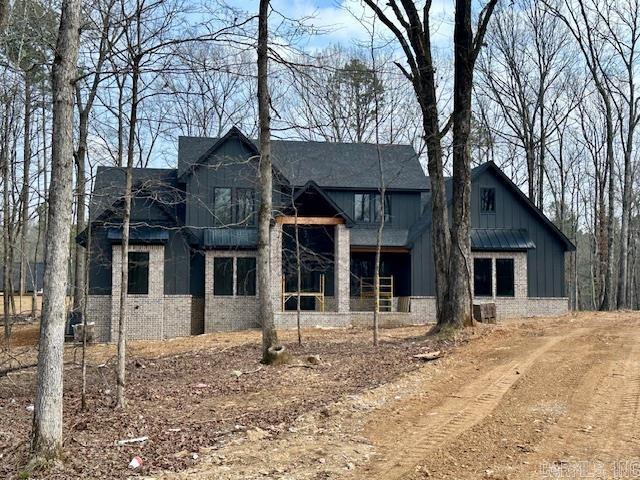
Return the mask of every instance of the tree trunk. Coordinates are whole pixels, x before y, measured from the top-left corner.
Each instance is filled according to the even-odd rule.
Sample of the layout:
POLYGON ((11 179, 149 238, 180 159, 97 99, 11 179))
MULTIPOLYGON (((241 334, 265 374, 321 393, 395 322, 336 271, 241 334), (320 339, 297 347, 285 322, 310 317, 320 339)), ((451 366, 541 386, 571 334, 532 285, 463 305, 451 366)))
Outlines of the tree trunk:
POLYGON ((607 161, 609 182, 608 191, 607 235, 607 249, 606 266, 604 282, 604 292, 600 310, 612 310, 614 307, 614 290, 613 286, 614 258, 614 206, 615 200, 614 163, 614 148, 613 144, 614 130, 611 103, 607 92, 601 90, 605 87, 600 87, 602 99, 605 104, 606 126, 606 155, 607 161))
MULTIPOLYGON (((78 234, 84 230, 86 222, 86 163, 85 159, 87 150, 88 124, 89 110, 86 108, 80 110, 79 121, 79 130, 78 147, 75 155, 76 169, 76 196, 77 206, 76 227, 78 234)), ((85 250, 81 245, 76 245, 74 267, 75 265, 75 283, 73 303, 74 311, 81 312, 83 309, 85 293, 84 285, 86 281, 85 272, 85 250)), ((78 88, 77 95, 80 93, 78 88)))
POLYGON ((631 221, 632 169, 632 159, 636 117, 635 99, 633 79, 633 74, 631 71, 629 75, 631 85, 630 89, 629 112, 629 118, 627 126, 627 136, 625 144, 622 202, 621 224, 619 254, 619 262, 617 298, 617 308, 620 309, 629 307, 628 290, 629 240, 630 234, 629 225, 631 221))
MULTIPOLYGON (((135 142, 137 118, 138 100, 139 64, 140 57, 135 57, 132 67, 131 104, 129 132, 128 136, 127 157, 122 235, 120 299, 118 329, 116 390, 116 408, 126 408, 125 385, 126 363, 126 311, 128 291, 128 256, 132 195, 132 185, 133 167, 135 152, 135 142)), ((138 16, 140 11, 138 8, 138 16)))
POLYGON ((19 281, 20 303, 20 313, 22 313, 22 303, 26 291, 27 249, 27 238, 29 223, 29 198, 30 178, 31 146, 30 123, 31 125, 31 74, 28 70, 25 74, 24 120, 23 159, 23 179, 21 195, 21 202, 22 206, 21 217, 20 257, 20 277, 19 281))
POLYGON ((454 82, 453 145, 453 194, 452 225, 449 282, 449 292, 451 304, 451 314, 450 323, 460 325, 473 325, 470 279, 471 274, 470 221, 471 161, 469 147, 471 112, 471 103, 474 61, 473 56, 473 37, 471 25, 471 0, 457 0, 456 5, 454 37, 455 48, 454 82))
POLYGON ((52 147, 52 170, 49 197, 49 214, 46 241, 43 312, 41 321, 31 450, 34 458, 60 458, 62 452, 63 360, 66 291, 68 278, 67 263, 69 256, 70 233, 72 217, 72 183, 74 83, 79 45, 80 11, 81 5, 80 0, 63 0, 61 17, 52 72, 53 116, 52 147))
POLYGON ((10 279, 11 271, 10 266, 11 262, 10 251, 10 240, 9 236, 10 224, 9 191, 9 184, 10 180, 9 169, 9 143, 8 139, 9 131, 9 121, 8 104, 3 123, 4 132, 0 149, 2 165, 3 189, 3 294, 4 337, 8 346, 11 332, 10 293, 10 279))
POLYGON ((269 349, 276 346, 278 342, 275 326, 274 316, 270 261, 271 256, 270 227, 272 211, 272 171, 270 133, 270 101, 268 89, 268 20, 269 0, 260 0, 259 7, 257 57, 258 72, 257 83, 259 125, 260 159, 259 175, 260 179, 260 205, 258 219, 258 274, 260 305, 260 316, 262 324, 262 352, 263 362, 270 363, 269 349))
MULTIPOLYGON (((440 133, 437 129, 438 123, 438 117, 436 107, 423 107, 423 125, 428 157, 428 171, 431 184, 432 220, 432 235, 433 255, 435 271, 437 323, 441 325, 448 323, 451 319, 448 303, 448 289, 450 242, 450 235, 445 183, 443 171, 443 156, 440 133)), ((433 93, 435 99, 435 83, 433 93)))

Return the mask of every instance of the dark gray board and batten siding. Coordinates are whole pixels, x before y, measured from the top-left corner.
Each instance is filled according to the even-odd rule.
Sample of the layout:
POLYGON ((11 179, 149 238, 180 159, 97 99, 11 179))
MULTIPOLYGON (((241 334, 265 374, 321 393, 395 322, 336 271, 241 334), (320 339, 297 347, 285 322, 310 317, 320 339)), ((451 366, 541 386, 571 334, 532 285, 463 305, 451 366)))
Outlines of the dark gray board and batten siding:
MULTIPOLYGON (((185 295, 190 294, 189 268, 190 258, 190 248, 185 237, 166 212, 153 202, 148 199, 132 199, 131 224, 134 230, 139 223, 144 228, 148 226, 157 226, 164 229, 168 232, 168 239, 165 243, 164 290, 167 295, 185 295)), ((89 294, 94 295, 110 295, 112 283, 112 242, 108 237, 108 232, 113 226, 121 223, 121 212, 114 211, 112 215, 103 220, 108 226, 93 225, 91 233, 91 252, 89 268, 89 294)))
MULTIPOLYGON (((551 227, 547 225, 533 212, 531 207, 517 194, 491 169, 485 169, 472 180, 471 199, 471 228, 491 228, 526 229, 535 247, 527 251, 528 297, 565 297, 565 253, 567 247, 551 227), (495 188, 495 213, 481 213, 480 208, 480 188, 495 188)), ((415 239, 412 252, 412 275, 413 295, 422 296, 435 296, 435 276, 432 249, 431 227, 422 231, 420 236, 415 239)))

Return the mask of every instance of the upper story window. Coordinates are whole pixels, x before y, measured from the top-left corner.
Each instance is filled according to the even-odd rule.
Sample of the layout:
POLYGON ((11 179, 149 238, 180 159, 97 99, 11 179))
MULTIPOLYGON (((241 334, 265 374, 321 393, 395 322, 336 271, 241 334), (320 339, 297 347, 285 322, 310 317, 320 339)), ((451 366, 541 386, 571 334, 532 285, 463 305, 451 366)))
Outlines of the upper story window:
POLYGON ((255 191, 251 188, 243 188, 215 187, 213 194, 213 209, 214 223, 219 226, 241 224, 248 225, 255 225, 255 219, 256 215, 255 206, 255 191))
POLYGON ((244 223, 248 225, 255 225, 255 193, 253 189, 247 188, 236 188, 236 222, 240 223, 244 223))
POLYGON ((495 213, 496 209, 495 194, 495 188, 480 188, 480 209, 481 213, 495 213))
POLYGON ((232 188, 222 188, 218 187, 214 189, 214 207, 213 211, 214 217, 214 222, 219 225, 227 225, 232 223, 232 188))
MULTIPOLYGON (((380 216, 380 211, 381 195, 378 193, 354 193, 354 218, 356 222, 369 223, 379 223, 381 219, 380 216)), ((385 194, 384 211, 385 218, 384 216, 385 223, 389 223, 391 220, 391 197, 389 194, 385 194)))
POLYGON ((127 293, 132 294, 147 295, 149 291, 149 252, 128 252, 128 272, 127 293))

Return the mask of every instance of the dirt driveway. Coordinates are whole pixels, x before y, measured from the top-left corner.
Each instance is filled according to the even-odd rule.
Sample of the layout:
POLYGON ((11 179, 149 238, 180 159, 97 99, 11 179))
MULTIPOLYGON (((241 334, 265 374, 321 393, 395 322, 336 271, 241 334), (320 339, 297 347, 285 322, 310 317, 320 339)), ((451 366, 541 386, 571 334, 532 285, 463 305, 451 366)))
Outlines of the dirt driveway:
POLYGON ((582 314, 576 317, 510 323, 454 351, 451 355, 401 377, 398 381, 346 398, 327 409, 301 416, 287 434, 275 439, 257 432, 215 451, 195 468, 167 478, 249 479, 254 478, 310 479, 445 479, 640 478, 640 315, 636 313, 582 314))

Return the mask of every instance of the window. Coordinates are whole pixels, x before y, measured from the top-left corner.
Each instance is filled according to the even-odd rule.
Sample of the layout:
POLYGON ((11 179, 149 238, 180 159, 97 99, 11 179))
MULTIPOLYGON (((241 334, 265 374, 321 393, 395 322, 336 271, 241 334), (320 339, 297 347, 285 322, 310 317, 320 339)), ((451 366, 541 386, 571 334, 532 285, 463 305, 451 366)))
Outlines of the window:
POLYGON ((476 258, 474 261, 474 296, 492 296, 492 259, 488 258, 476 258))
MULTIPOLYGON (((380 204, 381 194, 373 194, 373 202, 374 206, 373 211, 374 222, 379 223, 380 221, 380 204)), ((390 222, 391 218, 391 198, 389 194, 385 194, 384 215, 384 219, 385 223, 390 222)))
POLYGON ((241 223, 245 223, 248 225, 255 225, 255 197, 253 189, 245 188, 238 188, 236 191, 236 222, 241 223))
POLYGON ((214 295, 233 295, 233 257, 214 257, 214 295))
POLYGON ((149 279, 149 252, 128 252, 128 275, 127 294, 148 295, 149 279))
POLYGON ((495 213, 495 207, 496 209, 495 200, 495 188, 480 188, 480 208, 482 213, 495 213))
POLYGON ((241 296, 256 296, 256 257, 238 257, 236 260, 237 264, 236 267, 237 271, 236 276, 236 295, 241 296))
POLYGON ((218 225, 229 225, 232 221, 232 207, 231 198, 232 192, 231 188, 214 188, 214 223, 218 225))
POLYGON ((501 259, 496 259, 496 295, 501 296, 514 297, 514 259, 501 259))
POLYGON ((358 222, 370 222, 370 194, 356 193, 354 198, 355 202, 355 220, 358 222))
MULTIPOLYGON (((354 217, 357 222, 370 223, 380 223, 380 193, 356 193, 354 196, 354 217)), ((389 194, 385 194, 385 204, 384 206, 385 222, 391 222, 391 198, 389 194)))

